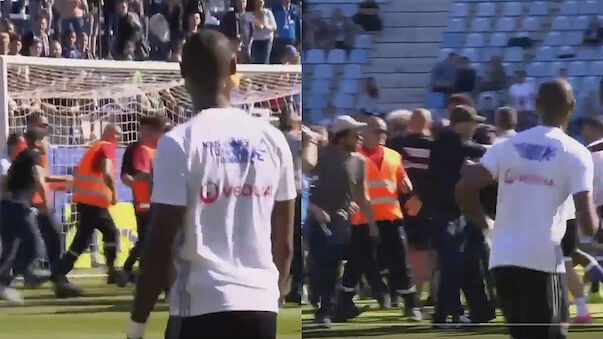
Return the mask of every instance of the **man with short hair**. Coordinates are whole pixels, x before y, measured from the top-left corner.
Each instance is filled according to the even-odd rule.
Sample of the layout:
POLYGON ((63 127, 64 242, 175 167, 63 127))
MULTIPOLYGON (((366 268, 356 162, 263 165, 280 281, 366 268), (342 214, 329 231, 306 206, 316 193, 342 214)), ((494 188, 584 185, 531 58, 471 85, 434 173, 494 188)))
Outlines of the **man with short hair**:
POLYGON ((33 129, 26 132, 26 137, 28 149, 23 150, 15 159, 9 169, 2 188, 3 198, 0 209, 0 235, 2 242, 2 251, 0 257, 0 299, 4 299, 13 304, 23 304, 23 299, 15 289, 10 287, 13 279, 13 274, 25 272, 35 259, 41 256, 40 249, 37 243, 36 226, 34 211, 30 207, 31 199, 36 191, 43 199, 44 206, 48 206, 45 199, 47 194, 44 182, 44 169, 41 165, 39 151, 43 146, 42 141, 44 137, 43 130, 33 129))
MULTIPOLYGON (((134 281, 132 271, 134 265, 141 255, 147 232, 150 214, 151 200, 153 163, 156 152, 157 144, 165 129, 166 124, 165 119, 156 115, 154 116, 144 116, 139 119, 139 140, 127 148, 123 156, 121 172, 121 180, 124 185, 131 188, 133 196, 133 201, 136 219, 138 239, 129 254, 123 265, 123 271, 127 274, 118 276, 121 278, 129 277, 130 281, 134 281)), ((129 280, 116 280, 118 286, 125 287, 129 280)))
POLYGON ((584 234, 588 236, 596 234, 599 241, 603 241, 603 231, 597 231, 597 221, 592 199, 593 173, 592 158, 586 148, 564 133, 574 106, 574 96, 568 83, 563 80, 553 80, 541 85, 537 95, 536 104, 543 125, 532 128, 520 133, 507 142, 497 144, 490 148, 478 164, 466 165, 463 169, 462 177, 456 188, 457 200, 465 215, 477 226, 490 231, 491 246, 490 267, 494 275, 498 299, 507 323, 536 323, 542 326, 513 326, 509 328, 512 338, 567 338, 567 325, 569 315, 564 261, 560 244, 566 228, 566 215, 562 206, 569 197, 573 197, 576 213, 576 219, 584 234), (497 210, 495 223, 487 216, 479 202, 479 191, 496 180, 499 184, 497 210))
POLYGON ((526 81, 526 72, 522 70, 515 71, 516 82, 510 86, 509 90, 510 106, 516 110, 518 114, 518 123, 517 128, 519 132, 535 126, 538 124, 538 116, 536 112, 535 102, 536 96, 536 88, 533 82, 529 81, 526 81))
POLYGON ((430 277, 429 253, 433 245, 432 240, 435 218, 433 210, 434 189, 429 174, 429 160, 433 141, 430 131, 432 121, 431 112, 425 109, 417 109, 413 111, 407 126, 406 136, 392 138, 390 147, 399 152, 402 156, 404 167, 413 185, 413 193, 422 204, 417 215, 407 215, 404 222, 404 229, 406 233, 409 247, 408 258, 413 271, 413 275, 417 288, 417 294, 421 296, 423 285, 430 277))
POLYGON ((326 327, 330 326, 336 308, 336 284, 339 267, 343 259, 343 253, 350 240, 351 234, 351 215, 359 209, 366 215, 369 237, 376 237, 380 234, 374 220, 372 207, 366 190, 365 159, 356 152, 362 140, 360 133, 365 124, 358 121, 347 115, 336 117, 331 130, 333 136, 330 145, 319 151, 318 161, 315 166, 310 167, 316 178, 314 185, 311 189, 309 213, 305 226, 308 230, 310 253, 313 259, 313 271, 317 292, 320 298, 320 308, 315 311, 315 323, 326 327))
POLYGON ((387 126, 383 119, 376 117, 368 117, 367 124, 363 131, 363 145, 359 152, 366 158, 365 163, 366 182, 375 220, 379 229, 379 239, 377 244, 371 242, 368 221, 364 214, 358 210, 352 217, 352 235, 348 260, 343 277, 343 292, 339 301, 338 315, 345 320, 357 316, 359 313, 352 300, 357 285, 363 272, 367 272, 367 277, 371 279, 374 294, 384 299, 380 302, 383 307, 388 308, 397 303, 398 295, 402 296, 405 306, 405 315, 412 321, 422 321, 422 316, 418 308, 418 298, 406 256, 407 251, 401 230, 403 216, 402 208, 398 199, 398 194, 412 194, 412 184, 402 165, 402 158, 398 152, 384 146, 387 136, 387 126), (382 278, 386 278, 388 286, 381 286, 382 278), (376 248, 377 252, 376 259, 371 252, 376 248))
POLYGON ((517 113, 512 107, 506 106, 498 109, 495 116, 496 134, 497 138, 496 143, 501 142, 510 138, 517 134, 515 130, 517 123, 517 113))
POLYGON ((113 220, 109 212, 109 207, 115 205, 117 201, 115 182, 113 178, 116 144, 122 132, 120 128, 113 124, 107 124, 101 136, 101 140, 93 144, 79 162, 73 182, 73 201, 76 205, 79 218, 77 225, 77 231, 67 252, 62 256, 59 266, 59 273, 65 275, 71 271, 75 263, 81 254, 90 244, 95 229, 99 230, 103 235, 104 250, 108 274, 107 283, 112 284, 122 279, 123 272, 116 270, 114 266, 116 255, 116 244, 118 232, 113 220))
POLYGON ((457 74, 457 67, 459 58, 457 54, 453 52, 448 55, 446 59, 437 63, 436 64, 431 71, 431 78, 430 87, 433 92, 440 92, 445 94, 449 94, 453 92, 457 74))
POLYGON ((228 85, 231 76, 236 73, 236 58, 228 39, 218 31, 201 29, 187 40, 183 49, 181 71, 197 116, 175 128, 160 139, 153 171, 153 187, 150 225, 140 269, 128 333, 130 339, 142 339, 148 317, 161 291, 166 286, 169 269, 175 265, 176 277, 170 289, 170 316, 166 331, 167 339, 218 338, 275 338, 279 302, 286 293, 293 248, 294 202, 297 194, 294 179, 292 155, 283 134, 268 123, 230 105, 228 85))

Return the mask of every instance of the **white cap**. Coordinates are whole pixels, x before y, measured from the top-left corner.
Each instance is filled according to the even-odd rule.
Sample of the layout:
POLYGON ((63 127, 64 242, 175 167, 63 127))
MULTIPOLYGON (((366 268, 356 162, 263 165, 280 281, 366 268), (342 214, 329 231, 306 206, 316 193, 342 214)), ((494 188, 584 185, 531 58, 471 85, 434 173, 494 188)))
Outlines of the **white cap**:
POLYGON ((388 122, 393 120, 402 119, 408 119, 411 117, 412 113, 411 111, 401 109, 403 110, 396 110, 389 113, 386 117, 386 119, 388 122))
POLYGON ((346 115, 342 115, 335 118, 331 129, 332 133, 336 134, 343 131, 348 130, 356 129, 367 126, 367 124, 356 120, 350 116, 346 115))

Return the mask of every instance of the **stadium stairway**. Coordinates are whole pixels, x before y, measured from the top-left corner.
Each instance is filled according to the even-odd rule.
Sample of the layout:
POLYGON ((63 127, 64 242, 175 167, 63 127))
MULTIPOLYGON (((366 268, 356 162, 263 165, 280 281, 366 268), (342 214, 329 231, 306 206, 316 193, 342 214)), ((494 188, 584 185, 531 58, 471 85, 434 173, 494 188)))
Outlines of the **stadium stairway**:
POLYGON ((384 30, 374 37, 374 46, 370 54, 369 62, 365 67, 365 76, 374 78, 381 91, 380 96, 380 109, 386 113, 396 109, 407 108, 415 108, 423 105, 427 86, 429 82, 430 72, 438 57, 449 13, 454 1, 450 0, 391 0, 381 5, 381 10, 384 30))

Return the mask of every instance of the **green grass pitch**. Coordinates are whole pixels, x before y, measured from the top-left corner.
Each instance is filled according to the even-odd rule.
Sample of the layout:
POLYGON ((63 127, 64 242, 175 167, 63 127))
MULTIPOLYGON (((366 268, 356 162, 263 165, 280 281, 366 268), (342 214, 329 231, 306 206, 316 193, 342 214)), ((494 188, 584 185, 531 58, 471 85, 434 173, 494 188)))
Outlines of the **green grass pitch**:
MULTIPOLYGON (((105 284, 104 278, 73 279, 76 284, 84 289, 85 296, 80 298, 61 300, 55 298, 48 283, 38 289, 21 290, 25 298, 25 305, 17 307, 9 306, 5 301, 0 301, 0 338, 7 339, 125 339, 125 331, 129 317, 133 291, 131 287, 121 289, 113 285, 109 286, 105 284)), ((278 319, 278 339, 296 339, 301 338, 301 308, 285 307, 280 312, 278 319)), ((144 339, 162 339, 168 316, 168 306, 163 300, 163 294, 151 316, 144 339)))

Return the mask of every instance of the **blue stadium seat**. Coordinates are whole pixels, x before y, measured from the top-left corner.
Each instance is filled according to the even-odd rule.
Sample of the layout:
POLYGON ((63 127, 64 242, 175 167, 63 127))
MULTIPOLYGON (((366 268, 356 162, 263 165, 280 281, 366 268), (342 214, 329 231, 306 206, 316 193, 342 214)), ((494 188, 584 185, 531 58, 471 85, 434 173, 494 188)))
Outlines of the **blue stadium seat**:
POLYGON ((579 6, 577 2, 575 1, 562 1, 560 7, 560 13, 563 15, 569 15, 567 16, 573 15, 577 15, 579 12, 579 6))
POLYGON ((315 79, 330 79, 333 77, 334 69, 332 65, 326 64, 319 64, 314 68, 313 77, 315 79))
POLYGON ((577 17, 573 17, 571 21, 571 29, 576 30, 580 30, 584 31, 588 28, 588 24, 589 18, 586 16, 579 16, 577 17))
POLYGON ((343 79, 340 83, 339 88, 341 92, 348 94, 355 94, 359 93, 358 84, 358 80, 356 79, 343 79))
POLYGON ((355 15, 358 11, 358 6, 355 4, 341 4, 340 6, 345 17, 351 17, 355 15))
POLYGON ((342 77, 345 79, 357 79, 362 78, 363 73, 362 72, 362 65, 356 64, 346 64, 344 68, 344 71, 342 77))
POLYGON ((349 62, 355 64, 365 64, 369 61, 368 60, 367 50, 361 49, 355 49, 351 51, 350 55, 349 62))
POLYGON ((562 37, 561 33, 557 32, 549 32, 546 36, 543 42, 544 47, 545 46, 560 46, 564 43, 562 41, 562 37))
POLYGON ((583 32, 581 31, 568 31, 563 33, 563 39, 562 41, 564 45, 573 46, 577 46, 582 44, 583 38, 583 32))
POLYGON ((478 49, 472 48, 466 48, 461 51, 460 55, 468 58, 470 62, 478 62, 482 60, 479 58, 479 54, 478 49))
POLYGON ((523 21, 522 25, 523 29, 529 32, 538 31, 540 31, 541 27, 539 18, 537 17, 527 17, 523 19, 523 21))
POLYGON ((517 29, 516 22, 517 18, 511 17, 505 17, 507 18, 502 18, 497 21, 496 27, 496 31, 501 32, 509 32, 514 31, 517 29))
POLYGON ((582 14, 590 15, 594 14, 598 14, 598 3, 595 1, 580 1, 579 13, 582 14))
POLYGON ((462 43, 462 36, 464 36, 460 33, 445 33, 444 32, 443 37, 442 47, 447 48, 457 48, 461 47, 462 43))
POLYGON ((334 49, 329 51, 328 55, 327 62, 331 64, 344 64, 347 62, 347 58, 346 51, 342 49, 334 49))
POLYGON ((326 94, 330 93, 330 81, 326 79, 316 79, 314 80, 313 80, 310 86, 310 93, 315 94, 326 94))
POLYGON ((529 14, 532 16, 543 16, 548 15, 548 4, 544 2, 538 1, 536 2, 530 2, 529 7, 529 14))
POLYGON ((510 3, 505 3, 503 9, 503 15, 506 16, 521 16, 523 9, 522 4, 517 2, 508 2, 510 3))
POLYGON ((569 30, 570 28, 570 20, 565 16, 560 16, 553 18, 552 25, 552 30, 556 31, 563 30, 569 30))
POLYGON ((529 64, 526 69, 526 72, 527 76, 534 77, 544 77, 546 73, 546 69, 544 64, 541 62, 536 62, 529 64))
POLYGON ((490 41, 489 46, 496 47, 505 47, 508 41, 507 36, 507 34, 503 32, 498 32, 500 33, 493 33, 490 37, 490 41))
POLYGON ((562 62, 554 62, 549 64, 548 64, 546 76, 549 77, 556 77, 559 73, 559 71, 562 67, 563 68, 567 69, 568 68, 566 64, 562 62))
POLYGON ((446 31, 449 32, 465 32, 466 28, 466 18, 452 18, 448 21, 448 25, 446 31))
POLYGON ((556 52, 554 47, 544 46, 537 49, 536 53, 535 60, 540 61, 552 61, 556 59, 556 52))
POLYGON ((486 44, 485 43, 484 35, 479 33, 471 33, 466 36, 466 41, 465 46, 468 47, 482 47, 486 44))
POLYGON ((596 76, 588 76, 583 79, 582 86, 581 88, 586 89, 598 89, 599 87, 600 78, 596 76))
POLYGON ((453 8, 451 12, 451 16, 454 17, 467 17, 469 13, 469 5, 465 3, 456 3, 453 8))
POLYGON ((323 109, 321 108, 313 108, 309 110, 310 120, 311 121, 314 123, 317 123, 323 120, 324 118, 323 109))
POLYGON ((579 49, 578 50, 576 57, 579 60, 585 61, 596 60, 597 58, 597 51, 595 48, 589 47, 583 47, 579 49))
POLYGON ((325 55, 325 54, 324 50, 318 49, 310 49, 306 54, 306 59, 305 63, 312 64, 319 64, 324 63, 325 55))
POLYGON ((603 46, 599 46, 597 50, 595 52, 595 60, 603 60, 603 46))
POLYGON ((372 36, 368 34, 359 34, 355 37, 355 41, 354 46, 356 48, 364 49, 368 49, 372 48, 372 36))
POLYGON ((491 28, 491 18, 475 18, 471 23, 470 31, 475 32, 490 32, 491 28))
POLYGON ((477 7, 477 10, 476 15, 482 17, 491 17, 495 15, 496 10, 496 6, 495 4, 490 2, 485 2, 487 3, 479 3, 477 7))
POLYGON ((445 95, 441 93, 433 92, 427 92, 425 98, 425 107, 428 109, 443 109, 445 106, 445 95))
POLYGON ((574 61, 569 64, 568 72, 569 76, 583 76, 587 75, 587 71, 585 63, 581 61, 574 61))
POLYGON ((499 47, 487 47, 489 48, 484 48, 484 50, 482 54, 482 60, 485 62, 491 61, 492 57, 497 56, 502 58, 503 54, 503 49, 499 47))
POLYGON ((316 108, 321 109, 326 107, 327 105, 327 101, 325 96, 320 94, 312 94, 309 96, 309 100, 306 104, 306 107, 312 109, 312 108, 316 108))
POLYGON ((336 94, 333 100, 333 106, 337 108, 341 108, 348 109, 354 108, 354 102, 355 104, 354 96, 350 94, 346 94, 341 92, 336 94))
POLYGON ((524 57, 523 48, 519 47, 512 47, 505 49, 504 59, 502 59, 506 62, 520 62, 524 60, 524 57))
POLYGON ((557 56, 561 57, 562 56, 565 58, 569 58, 573 55, 574 58, 576 54, 576 53, 574 48, 570 46, 562 46, 564 47, 560 47, 557 52, 557 56))
POLYGON ((588 74, 593 75, 602 76, 603 74, 603 61, 595 61, 591 63, 590 68, 588 72, 588 74))

